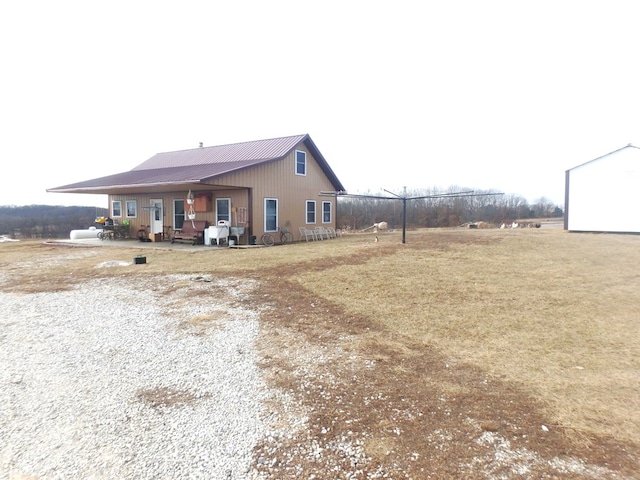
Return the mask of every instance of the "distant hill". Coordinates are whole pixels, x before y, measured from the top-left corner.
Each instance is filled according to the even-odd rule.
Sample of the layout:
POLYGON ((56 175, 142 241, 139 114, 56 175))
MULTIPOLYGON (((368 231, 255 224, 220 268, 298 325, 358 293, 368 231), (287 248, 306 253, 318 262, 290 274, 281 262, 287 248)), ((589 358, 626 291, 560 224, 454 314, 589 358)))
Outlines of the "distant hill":
POLYGON ((68 238, 70 231, 77 229, 85 229, 94 225, 94 218, 108 214, 108 210, 104 208, 93 207, 73 206, 32 205, 28 206, 0 206, 0 235, 8 235, 14 238, 68 238))

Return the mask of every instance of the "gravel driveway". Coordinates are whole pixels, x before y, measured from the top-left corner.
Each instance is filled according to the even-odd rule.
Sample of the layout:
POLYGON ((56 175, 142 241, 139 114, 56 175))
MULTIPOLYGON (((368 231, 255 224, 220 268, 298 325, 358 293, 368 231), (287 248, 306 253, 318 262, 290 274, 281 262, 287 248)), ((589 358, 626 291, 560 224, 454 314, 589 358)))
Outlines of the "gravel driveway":
POLYGON ((228 285, 228 281, 172 275, 164 281, 117 278, 93 280, 70 291, 30 294, 0 293, 0 479, 125 478, 188 478, 233 479, 259 478, 251 469, 252 449, 267 433, 267 413, 262 406, 270 394, 261 376, 254 347, 259 330, 257 312, 242 309, 231 301, 248 285, 228 285), (189 297, 179 285, 189 283, 189 297))

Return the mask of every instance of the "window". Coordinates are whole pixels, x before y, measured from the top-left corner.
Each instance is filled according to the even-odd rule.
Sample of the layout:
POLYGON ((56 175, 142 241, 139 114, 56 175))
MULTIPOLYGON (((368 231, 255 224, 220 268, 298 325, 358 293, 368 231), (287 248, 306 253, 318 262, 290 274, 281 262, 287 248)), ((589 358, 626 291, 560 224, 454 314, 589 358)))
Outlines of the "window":
POLYGON ((137 202, 134 200, 127 200, 126 203, 126 216, 129 218, 137 217, 137 202))
POLYGON ((314 201, 306 201, 306 223, 309 224, 315 224, 316 222, 316 202, 314 201))
POLYGON ((184 225, 185 212, 184 209, 184 200, 180 198, 175 198, 173 201, 173 230, 182 230, 182 225, 184 225))
POLYGON ((328 201, 323 201, 322 204, 322 222, 325 223, 330 223, 332 222, 331 209, 332 204, 328 201))
POLYGON ((122 217, 122 202, 120 201, 112 201, 111 217, 122 217))
POLYGON ((185 203, 183 199, 173 199, 174 210, 173 229, 176 230, 182 230, 185 218, 185 210, 184 203, 185 203))
POLYGON ((306 152, 295 150, 295 158, 296 162, 295 167, 295 171, 296 175, 306 175, 306 152))
POLYGON ((151 200, 151 207, 153 207, 152 211, 153 213, 153 220, 157 222, 161 222, 163 214, 162 209, 162 201, 155 200, 151 200))
POLYGON ((264 229, 265 232, 273 232, 277 231, 278 223, 278 203, 277 199, 271 198, 265 198, 264 229))
POLYGON ((217 198, 216 201, 216 225, 219 220, 224 220, 230 222, 231 220, 231 199, 227 198, 217 198))

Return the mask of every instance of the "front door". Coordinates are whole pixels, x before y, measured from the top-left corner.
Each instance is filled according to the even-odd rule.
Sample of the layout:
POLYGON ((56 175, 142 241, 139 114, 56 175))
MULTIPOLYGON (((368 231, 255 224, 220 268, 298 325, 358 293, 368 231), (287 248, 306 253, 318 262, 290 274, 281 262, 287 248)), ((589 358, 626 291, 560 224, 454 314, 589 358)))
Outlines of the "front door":
POLYGON ((151 215, 150 233, 154 234, 158 233, 163 234, 163 218, 164 214, 163 209, 163 203, 162 199, 150 199, 150 206, 152 207, 150 211, 151 215))

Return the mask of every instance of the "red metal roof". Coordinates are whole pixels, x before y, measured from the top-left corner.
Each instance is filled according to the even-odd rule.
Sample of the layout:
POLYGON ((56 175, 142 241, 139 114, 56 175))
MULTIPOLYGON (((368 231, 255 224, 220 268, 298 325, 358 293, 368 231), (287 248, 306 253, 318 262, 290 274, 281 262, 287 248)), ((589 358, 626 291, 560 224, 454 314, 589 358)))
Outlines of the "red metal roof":
POLYGON ((221 163, 267 161, 281 158, 285 156, 308 136, 306 135, 295 136, 208 147, 202 147, 194 149, 162 153, 157 154, 133 169, 134 170, 145 170, 161 168, 217 164, 221 163))
POLYGON ((161 153, 155 155, 129 171, 54 188, 46 191, 68 193, 105 193, 115 190, 191 184, 196 184, 221 175, 285 157, 295 148, 302 143, 307 147, 338 192, 345 189, 309 136, 305 134, 294 136, 209 147, 161 153))

